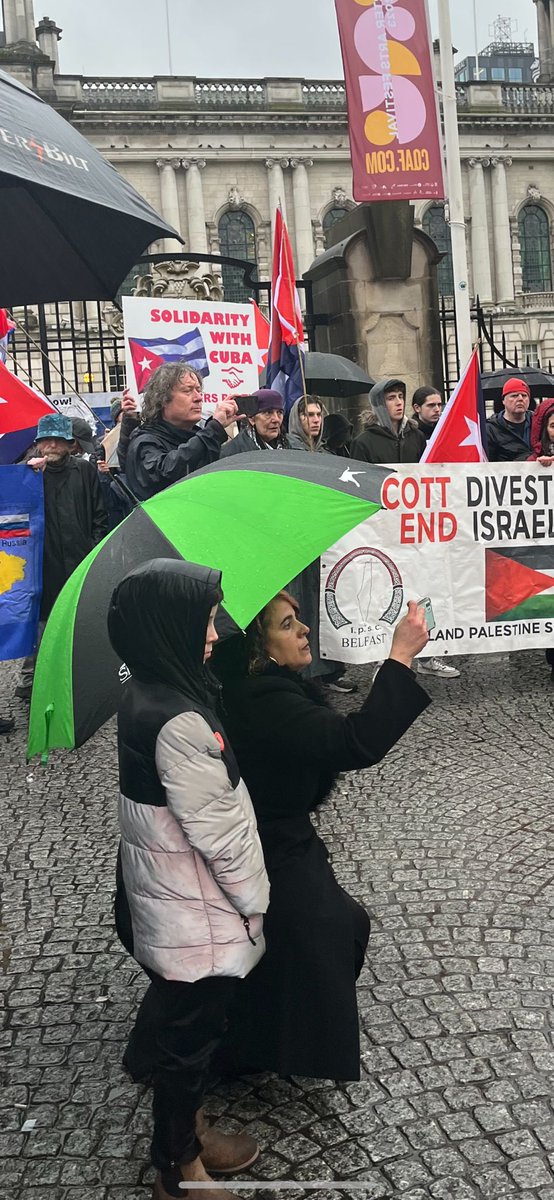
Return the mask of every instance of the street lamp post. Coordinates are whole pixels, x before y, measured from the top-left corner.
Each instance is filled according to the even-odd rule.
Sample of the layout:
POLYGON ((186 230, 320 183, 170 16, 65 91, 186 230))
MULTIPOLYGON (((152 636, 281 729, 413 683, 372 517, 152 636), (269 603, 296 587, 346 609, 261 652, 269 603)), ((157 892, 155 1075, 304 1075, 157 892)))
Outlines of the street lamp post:
POLYGON ((165 0, 166 28, 167 37, 168 59, 169 74, 173 75, 172 53, 170 19, 169 0, 165 0))
POLYGON ((444 131, 445 137, 449 224, 451 233, 455 315, 459 354, 462 367, 470 360, 472 348, 470 298, 469 294, 466 233, 464 213, 454 67, 452 49, 452 36, 449 0, 439 0, 438 7, 444 131))

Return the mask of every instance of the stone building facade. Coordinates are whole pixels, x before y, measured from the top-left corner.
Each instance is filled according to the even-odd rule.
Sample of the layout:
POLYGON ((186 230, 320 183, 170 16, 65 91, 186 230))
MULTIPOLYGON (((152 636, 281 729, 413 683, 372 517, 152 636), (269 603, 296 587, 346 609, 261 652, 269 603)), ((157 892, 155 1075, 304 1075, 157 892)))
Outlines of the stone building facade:
MULTIPOLYGON (((341 81, 292 79, 94 78, 59 73, 57 53, 60 31, 53 20, 42 18, 33 40, 33 0, 3 0, 6 47, 0 51, 0 64, 44 95, 85 135, 183 236, 186 249, 198 254, 223 253, 256 261, 259 279, 271 276, 272 217, 280 201, 290 230, 299 276, 325 248, 327 228, 353 207, 344 86, 341 81)), ((459 124, 471 289, 505 333, 509 349, 531 360, 554 361, 554 160, 551 152, 554 129, 554 0, 536 0, 541 71, 539 84, 471 83, 458 85, 459 124)), ((440 290, 447 298, 452 286, 444 205, 418 204, 416 221, 445 254, 438 268, 440 290)), ((226 298, 242 298, 240 277, 227 269, 223 278, 226 298)), ((169 242, 155 250, 176 251, 180 244, 169 242)))

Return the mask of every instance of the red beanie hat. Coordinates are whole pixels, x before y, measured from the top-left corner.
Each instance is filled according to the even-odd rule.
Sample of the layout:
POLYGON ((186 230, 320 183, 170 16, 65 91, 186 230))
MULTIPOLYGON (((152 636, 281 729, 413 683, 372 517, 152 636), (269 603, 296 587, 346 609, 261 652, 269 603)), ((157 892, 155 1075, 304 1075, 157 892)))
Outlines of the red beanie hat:
POLYGON ((502 394, 503 397, 509 394, 521 392, 525 392, 530 398, 531 394, 529 385, 523 380, 516 378, 511 378, 503 385, 502 394))

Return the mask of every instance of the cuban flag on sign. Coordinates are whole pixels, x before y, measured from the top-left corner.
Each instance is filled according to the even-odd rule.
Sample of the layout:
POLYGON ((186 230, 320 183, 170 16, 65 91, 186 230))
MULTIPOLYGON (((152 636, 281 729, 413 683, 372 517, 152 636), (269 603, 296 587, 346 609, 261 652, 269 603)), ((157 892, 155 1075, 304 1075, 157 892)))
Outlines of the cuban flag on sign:
POLYGON ((176 364, 181 361, 192 367, 204 378, 210 373, 204 342, 200 330, 196 328, 173 339, 164 338, 148 339, 128 338, 138 394, 142 394, 153 371, 165 363, 176 364))

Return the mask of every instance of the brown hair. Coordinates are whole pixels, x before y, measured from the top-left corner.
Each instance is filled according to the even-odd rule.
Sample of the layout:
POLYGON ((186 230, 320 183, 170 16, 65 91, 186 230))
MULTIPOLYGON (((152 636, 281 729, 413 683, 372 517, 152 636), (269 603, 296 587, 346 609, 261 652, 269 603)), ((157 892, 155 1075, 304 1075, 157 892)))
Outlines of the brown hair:
POLYGON ((289 602, 292 606, 298 618, 299 612, 299 604, 286 590, 281 590, 269 601, 251 623, 247 630, 248 660, 248 674, 257 674, 263 671, 269 660, 265 647, 265 638, 268 626, 268 613, 271 606, 275 601, 280 599, 289 602))

